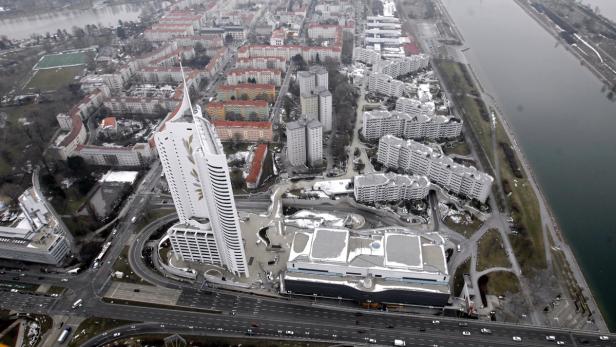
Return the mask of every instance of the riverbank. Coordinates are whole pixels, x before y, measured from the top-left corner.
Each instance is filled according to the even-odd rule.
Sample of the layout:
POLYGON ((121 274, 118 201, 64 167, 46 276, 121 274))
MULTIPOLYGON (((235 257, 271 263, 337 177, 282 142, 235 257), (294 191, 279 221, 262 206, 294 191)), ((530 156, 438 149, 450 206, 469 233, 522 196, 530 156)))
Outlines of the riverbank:
POLYGON ((565 49, 576 57, 581 63, 584 66, 603 83, 609 86, 616 85, 614 78, 614 74, 610 74, 599 71, 595 65, 599 63, 588 59, 573 46, 565 41, 560 35, 557 29, 548 19, 541 16, 524 0, 513 0, 519 6, 532 18, 560 43, 562 44, 565 49))
MULTIPOLYGON (((462 50, 462 47, 448 47, 455 51, 455 60, 469 67, 474 82, 488 98, 482 98, 487 105, 498 111, 496 112, 497 122, 500 123, 510 143, 513 144, 513 148, 524 171, 530 185, 539 204, 539 210, 541 218, 541 224, 544 225, 543 232, 544 243, 546 255, 546 260, 553 253, 551 242, 557 250, 561 250, 578 287, 584 297, 595 322, 596 327, 602 331, 607 331, 608 329, 602 314, 575 258, 571 249, 565 240, 553 212, 550 207, 531 167, 528 160, 520 148, 516 135, 504 115, 502 104, 487 90, 488 85, 480 80, 479 76, 475 72, 479 67, 473 65, 464 53, 468 47, 462 50)), ((452 20, 449 24, 454 27, 461 41, 465 42, 463 35, 452 20)), ((440 0, 435 0, 445 14, 447 10, 440 0)), ((451 16, 448 13, 445 17, 450 20, 451 16)))

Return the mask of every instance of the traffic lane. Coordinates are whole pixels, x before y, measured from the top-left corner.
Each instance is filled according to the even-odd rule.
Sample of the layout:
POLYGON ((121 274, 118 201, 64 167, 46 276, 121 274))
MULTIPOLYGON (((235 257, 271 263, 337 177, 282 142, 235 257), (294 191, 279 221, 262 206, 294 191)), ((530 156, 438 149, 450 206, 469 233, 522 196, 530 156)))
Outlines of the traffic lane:
POLYGON ((4 271, 4 273, 0 273, 0 281, 14 282, 19 283, 23 281, 24 282, 36 284, 46 284, 59 285, 67 282, 71 280, 71 277, 66 275, 50 275, 42 273, 28 272, 8 271, 4 271))
MULTIPOLYGON (((230 335, 247 334, 249 329, 257 336, 281 336, 306 339, 323 339, 335 341, 339 340, 357 343, 364 343, 369 339, 373 339, 380 343, 391 344, 395 338, 403 339, 412 345, 432 345, 437 344, 451 346, 477 346, 484 343, 494 346, 517 346, 521 344, 506 340, 499 341, 491 337, 475 336, 467 337, 443 335, 437 332, 433 334, 427 333, 420 334, 406 331, 400 332, 389 331, 385 329, 370 329, 362 330, 354 326, 324 325, 317 320, 313 322, 301 322, 297 323, 288 320, 280 321, 261 318, 223 315, 199 314, 188 312, 179 313, 158 309, 128 308, 118 308, 114 306, 109 312, 96 312, 99 316, 107 314, 111 315, 115 318, 131 320, 141 320, 145 318, 150 321, 159 321, 162 327, 177 326, 192 327, 196 330, 210 330, 230 335), (287 335, 285 331, 292 331, 293 335, 287 335)), ((525 343, 524 346, 535 346, 535 344, 525 343)))
POLYGON ((421 329, 456 335, 461 335, 463 331, 468 331, 475 335, 481 335, 481 328, 490 328, 493 338, 511 339, 515 336, 521 337, 524 342, 544 343, 546 335, 554 335, 563 341, 571 341, 566 332, 559 332, 552 333, 537 331, 530 331, 522 327, 495 326, 482 322, 472 320, 464 321, 461 325, 459 320, 455 321, 435 318, 383 315, 374 316, 369 314, 358 316, 347 311, 337 311, 286 302, 282 303, 257 300, 218 293, 205 295, 184 290, 179 304, 195 307, 218 309, 225 311, 234 310, 239 314, 244 313, 263 316, 282 317, 288 317, 292 319, 318 319, 329 322, 344 322, 348 324, 354 324, 359 327, 376 328, 409 329, 417 331, 421 329))
POLYGON ((17 292, 5 291, 7 292, 0 292, 0 308, 9 309, 26 313, 30 312, 43 313, 49 311, 58 298, 39 294, 38 296, 31 293, 17 292))
POLYGON ((446 318, 390 315, 372 314, 368 313, 357 316, 347 311, 337 311, 287 302, 264 301, 265 305, 259 304, 259 299, 247 298, 218 293, 206 295, 201 295, 197 292, 192 292, 185 290, 182 295, 182 303, 194 307, 200 307, 225 310, 232 309, 239 313, 247 313, 258 314, 263 316, 288 317, 292 319, 319 319, 323 321, 343 322, 371 328, 376 327, 399 329, 411 329, 415 331, 422 329, 461 336, 462 331, 468 331, 473 335, 481 335, 481 328, 489 328, 493 337, 511 341, 514 336, 518 336, 526 343, 537 343, 542 344, 546 342, 545 336, 550 335, 556 336, 558 340, 572 342, 567 332, 559 331, 544 331, 522 326, 510 326, 472 320, 453 320, 446 318), (255 313, 255 305, 259 306, 255 313), (434 324, 437 320, 440 324, 434 324))

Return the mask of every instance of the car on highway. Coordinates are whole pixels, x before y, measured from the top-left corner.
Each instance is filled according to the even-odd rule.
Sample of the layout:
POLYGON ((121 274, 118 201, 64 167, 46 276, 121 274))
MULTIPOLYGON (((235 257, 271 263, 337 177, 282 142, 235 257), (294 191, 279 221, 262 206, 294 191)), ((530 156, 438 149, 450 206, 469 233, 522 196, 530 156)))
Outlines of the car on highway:
POLYGON ((469 324, 465 322, 462 322, 458 323, 458 326, 461 327, 467 327, 468 325, 469 324))
POLYGON ((247 329, 246 334, 247 336, 251 336, 255 334, 253 332, 252 329, 247 329))
POLYGON ((440 324, 440 321, 438 320, 434 320, 433 319, 432 324, 440 324))
POLYGON ((465 331, 467 330, 463 331, 462 330, 462 335, 465 336, 469 336, 471 335, 470 331, 465 331))
POLYGON ((399 339, 395 339, 393 343, 394 346, 402 346, 402 347, 406 346, 406 342, 403 340, 399 339))
POLYGON ((604 341, 609 341, 609 337, 604 335, 600 336, 599 335, 599 340, 604 341))
POLYGON ((521 342, 522 340, 522 338, 518 336, 514 336, 513 335, 512 340, 516 342, 521 342))
POLYGON ((565 342, 563 341, 559 341, 561 340, 555 342, 557 343, 555 344, 560 345, 565 345, 565 342))
POLYGON ((377 343, 376 339, 372 338, 370 338, 369 337, 368 342, 372 344, 376 344, 377 343))
POLYGON ((283 334, 283 331, 281 330, 277 330, 277 334, 283 334))
POLYGON ((555 341, 556 339, 556 337, 552 335, 549 335, 545 337, 547 341, 555 341))
POLYGON ((483 328, 479 331, 483 334, 490 334, 493 332, 489 329, 487 328, 483 328))
POLYGON ((122 334, 119 332, 117 332, 113 334, 113 337, 118 337, 122 334))
POLYGON ((290 330, 288 330, 284 333, 287 335, 294 335, 294 331, 290 330))
POLYGON ((426 328, 424 327, 420 327, 419 330, 421 332, 425 332, 426 330, 426 328))

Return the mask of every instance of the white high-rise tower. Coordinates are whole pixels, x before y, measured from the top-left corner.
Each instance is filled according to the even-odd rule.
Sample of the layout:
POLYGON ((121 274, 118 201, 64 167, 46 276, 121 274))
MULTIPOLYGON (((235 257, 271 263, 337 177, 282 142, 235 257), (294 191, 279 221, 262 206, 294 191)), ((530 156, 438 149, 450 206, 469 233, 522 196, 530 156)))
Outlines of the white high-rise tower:
POLYGON ((183 260, 201 262, 226 267, 232 273, 242 276, 248 276, 248 271, 239 222, 229 175, 229 171, 222 145, 212 125, 204 118, 200 106, 192 107, 187 90, 185 90, 181 109, 177 116, 166 123, 164 129, 155 136, 158 151, 180 221, 167 231, 175 253, 183 260), (182 115, 190 110, 193 122, 182 115))

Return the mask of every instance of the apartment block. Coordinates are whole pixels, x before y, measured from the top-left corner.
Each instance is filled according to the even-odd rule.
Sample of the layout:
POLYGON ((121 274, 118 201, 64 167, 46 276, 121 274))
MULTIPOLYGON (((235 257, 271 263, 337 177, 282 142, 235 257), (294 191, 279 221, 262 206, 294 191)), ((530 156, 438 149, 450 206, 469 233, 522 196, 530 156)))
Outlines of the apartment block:
POLYGON ((364 112, 362 134, 368 140, 375 140, 380 138, 385 135, 392 135, 406 139, 440 139, 444 138, 449 139, 458 137, 461 133, 463 125, 461 120, 454 117, 438 115, 430 116, 424 114, 412 115, 406 113, 395 111, 390 111, 376 110, 364 112))
POLYGON ((209 116, 216 120, 249 120, 253 121, 258 120, 266 120, 269 115, 269 103, 264 100, 228 100, 230 101, 218 102, 214 101, 207 104, 206 111, 209 116))
POLYGON ((249 78, 255 80, 256 84, 273 84, 280 87, 282 81, 281 76, 281 70, 275 69, 246 68, 236 68, 229 71, 227 75, 227 84, 231 85, 235 85, 243 83, 249 83, 249 78))
POLYGON ((354 193, 355 199, 359 202, 375 203, 376 202, 397 202, 403 200, 414 200, 423 199, 427 197, 431 186, 427 176, 411 175, 401 175, 393 173, 375 173, 373 174, 354 176, 354 193))
POLYGON ((245 99, 254 100, 258 98, 262 100, 266 100, 272 102, 275 100, 276 94, 276 87, 272 84, 264 84, 242 83, 244 84, 230 85, 220 85, 217 90, 217 98, 221 101, 228 101, 234 99, 238 100, 245 99))
POLYGON ((490 193, 492 184, 494 180, 491 176, 471 166, 468 167, 454 162, 451 158, 446 156, 439 150, 412 140, 404 140, 391 135, 385 135, 380 139, 377 154, 377 161, 387 167, 393 169, 400 169, 409 173, 427 176, 431 182, 436 184, 445 190, 460 194, 479 201, 485 203, 490 193))
POLYGON ((273 135, 271 122, 232 121, 213 121, 212 123, 221 141, 230 141, 235 140, 245 142, 271 142, 273 135))
POLYGON ((375 92, 386 96, 393 97, 398 97, 402 96, 404 89, 404 83, 386 74, 377 73, 373 73, 369 76, 368 83, 368 91, 375 92))

